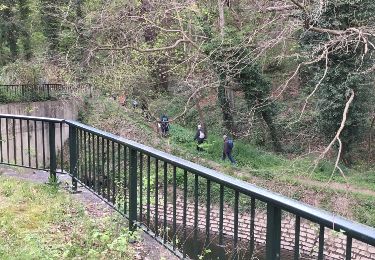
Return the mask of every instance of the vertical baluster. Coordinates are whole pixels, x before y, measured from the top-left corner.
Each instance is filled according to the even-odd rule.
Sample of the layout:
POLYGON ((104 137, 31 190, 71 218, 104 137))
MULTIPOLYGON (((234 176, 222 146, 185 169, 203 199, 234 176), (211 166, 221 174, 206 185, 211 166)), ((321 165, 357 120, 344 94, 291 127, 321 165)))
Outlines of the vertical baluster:
POLYGON ((28 151, 28 163, 29 165, 27 166, 31 167, 32 166, 31 163, 31 147, 30 140, 31 136, 30 129, 30 122, 27 118, 27 135, 28 151))
POLYGON ((107 168, 106 181, 107 194, 106 198, 109 203, 110 201, 110 186, 111 182, 110 177, 110 156, 109 147, 110 149, 109 139, 106 139, 106 151, 107 165, 106 170, 107 168))
POLYGON ((16 131, 15 133, 16 126, 15 128, 16 122, 14 118, 13 118, 12 122, 12 126, 13 142, 13 152, 14 160, 14 164, 17 165, 17 149, 16 136, 16 131))
POLYGON ((211 206, 211 182, 208 178, 207 180, 206 189, 206 233, 205 247, 209 247, 208 246, 210 242, 210 216, 211 210, 210 212, 211 206))
POLYGON ((81 163, 82 165, 81 169, 84 168, 84 171, 82 171, 82 176, 84 173, 84 184, 88 186, 89 186, 90 180, 88 176, 88 170, 87 172, 88 167, 87 162, 88 162, 87 155, 87 137, 88 133, 84 130, 81 129, 81 134, 83 130, 83 146, 81 149, 81 151, 83 147, 83 150, 84 156, 82 156, 83 161, 84 159, 84 164, 81 159, 81 163))
POLYGON ((82 181, 82 182, 85 186, 87 183, 87 176, 83 174, 85 174, 84 168, 85 164, 86 163, 82 161, 86 159, 85 158, 84 156, 86 156, 85 151, 86 146, 85 143, 85 136, 84 136, 86 132, 84 134, 83 131, 81 128, 77 129, 79 134, 78 139, 78 150, 77 148, 78 154, 78 164, 79 164, 77 168, 77 179, 82 181), (83 155, 81 154, 84 153, 83 155), (82 179, 83 177, 83 181, 82 179))
POLYGON ((239 193, 236 189, 235 193, 234 210, 234 238, 233 242, 234 252, 233 259, 238 259, 238 223, 239 205, 239 193))
POLYGON ((164 162, 164 180, 163 187, 164 193, 163 198, 164 202, 163 207, 163 229, 164 243, 168 242, 167 241, 168 236, 167 223, 167 195, 168 197, 167 190, 168 186, 167 179, 168 166, 166 162, 164 162))
MULTIPOLYGON (((220 189, 219 208, 219 244, 223 249, 224 251, 223 238, 223 220, 224 202, 224 187, 221 183, 220 185, 220 189)), ((223 259, 223 256, 221 256, 221 259, 223 259)), ((222 254, 225 255, 225 253, 222 254)))
POLYGON ((5 121, 6 133, 6 138, 7 154, 7 163, 10 163, 10 155, 9 148, 10 150, 9 145, 9 121, 7 117, 5 121))
MULTIPOLYGON (((120 195, 121 189, 120 185, 121 177, 121 146, 119 142, 117 145, 117 186, 116 184, 118 196, 121 197, 121 193, 120 195)), ((119 207, 122 206, 118 204, 117 206, 119 207)))
POLYGON ((99 179, 100 187, 102 198, 105 198, 105 163, 105 140, 103 136, 101 139, 101 179, 99 179))
MULTIPOLYGON (((183 194, 184 192, 183 198, 184 202, 183 203, 183 242, 184 244, 187 239, 187 230, 186 226, 187 216, 187 198, 188 194, 187 191, 188 187, 187 184, 188 180, 187 175, 187 170, 184 170, 184 184, 183 194)), ((183 246, 183 258, 187 257, 186 256, 186 246, 183 246)))
POLYGON ((42 127, 42 153, 43 165, 43 169, 46 169, 46 160, 45 145, 45 126, 44 121, 41 121, 42 127))
MULTIPOLYGON (((88 186, 89 188, 93 188, 93 187, 92 183, 93 185, 92 170, 93 170, 92 163, 92 159, 91 159, 93 155, 92 150, 92 143, 91 139, 93 138, 93 135, 89 133, 88 134, 88 174, 89 182, 88 186)), ((87 167, 86 168, 87 170, 87 167)))
POLYGON ((295 228, 295 237, 294 254, 294 260, 298 260, 299 258, 300 239, 300 216, 296 215, 295 228))
POLYGON ((96 137, 96 181, 95 179, 96 185, 96 190, 97 190, 99 195, 103 194, 102 193, 102 189, 100 184, 101 180, 100 178, 101 172, 101 168, 102 170, 100 163, 100 156, 104 156, 100 154, 100 137, 98 134, 96 137))
POLYGON ((56 157, 56 149, 55 130, 55 123, 51 122, 49 122, 49 142, 50 160, 50 175, 51 181, 55 183, 57 181, 56 172, 56 166, 57 162, 56 157))
POLYGON ((268 202, 267 207, 267 221, 266 244, 266 259, 269 260, 273 260, 280 259, 280 252, 281 230, 281 209, 274 205, 268 202))
POLYGON ((96 135, 94 134, 92 134, 92 173, 91 186, 94 191, 97 191, 96 186, 96 166, 97 168, 96 161, 96 152, 97 154, 96 147, 96 138, 95 140, 96 135))
POLYGON ((2 119, 0 116, 0 162, 3 163, 3 143, 2 128, 2 119))
POLYGON ((159 233, 158 228, 158 187, 159 189, 158 181, 159 183, 158 176, 158 159, 156 159, 155 162, 155 224, 154 222, 155 228, 155 234, 157 237, 159 233))
POLYGON ((352 237, 349 235, 347 235, 346 248, 346 260, 351 260, 352 252, 352 237))
POLYGON ((249 256, 250 258, 253 257, 255 242, 255 235, 254 237, 255 229, 255 198, 252 197, 251 200, 250 218, 250 245, 249 256))
POLYGON ((63 122, 60 122, 59 127, 60 125, 60 161, 61 173, 65 172, 64 171, 64 162, 63 158, 64 154, 64 150, 63 135, 63 122))
POLYGON ((323 260, 324 258, 324 233, 325 229, 324 225, 321 224, 320 226, 319 237, 319 247, 318 258, 319 260, 323 260))
POLYGON ((115 159, 115 144, 113 140, 112 142, 112 198, 111 203, 112 201, 113 205, 115 204, 116 196, 115 178, 116 174, 115 159))
POLYGON ((150 200, 151 180, 151 159, 149 155, 147 155, 147 230, 151 229, 150 228, 150 205, 151 201, 150 200))
POLYGON ((124 148, 124 212, 126 215, 127 211, 127 188, 128 190, 127 183, 127 150, 125 145, 124 148))
POLYGON ((129 172, 129 226, 130 230, 135 230, 136 226, 137 218, 137 152, 136 150, 131 148, 129 154, 129 162, 130 160, 129 167, 130 167, 129 172))
POLYGON ((140 153, 139 156, 140 164, 140 168, 139 185, 139 193, 140 191, 139 198, 140 203, 139 210, 139 220, 142 224, 143 218, 143 153, 140 153))
POLYGON ((72 177, 72 187, 74 192, 77 191, 76 169, 77 163, 77 158, 78 160, 77 153, 77 145, 76 147, 77 141, 77 129, 73 126, 69 125, 69 144, 70 164, 70 173, 72 177))
POLYGON ((199 185, 199 181, 198 176, 199 175, 195 174, 194 191, 194 255, 198 255, 199 254, 198 247, 198 209, 199 191, 198 193, 199 185))
POLYGON ((20 150, 21 154, 21 165, 24 166, 25 166, 24 163, 24 153, 23 140, 23 136, 22 121, 24 120, 20 119, 19 118, 20 134, 20 138, 21 146, 20 144, 21 148, 20 150))
POLYGON ((38 162, 38 148, 37 133, 37 121, 34 121, 34 126, 35 142, 35 155, 36 153, 35 158, 36 156, 35 161, 36 169, 40 168, 39 167, 38 162))
POLYGON ((177 192, 176 188, 177 184, 176 179, 176 166, 173 166, 173 250, 177 249, 176 248, 176 242, 177 236, 176 238, 177 233, 176 222, 176 213, 177 215, 176 208, 177 192))

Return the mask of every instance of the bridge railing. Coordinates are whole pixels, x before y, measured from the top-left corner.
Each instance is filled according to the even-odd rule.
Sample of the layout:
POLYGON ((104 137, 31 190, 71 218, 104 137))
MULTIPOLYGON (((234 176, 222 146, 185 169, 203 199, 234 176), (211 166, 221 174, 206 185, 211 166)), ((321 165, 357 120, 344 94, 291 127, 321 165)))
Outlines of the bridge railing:
MULTIPOLYGON (((68 126, 69 130, 68 144, 59 147, 69 147, 69 171, 73 181, 73 189, 77 189, 78 183, 84 185, 107 203, 129 219, 130 228, 140 227, 181 258, 189 257, 196 259, 200 256, 209 259, 252 259, 256 257, 268 259, 355 259, 360 256, 366 259, 375 259, 375 229, 343 218, 280 195, 177 157, 74 121, 5 115, 0 115, 0 122, 8 126, 1 126, 1 154, 9 152, 3 148, 18 144, 6 134, 17 124, 9 124, 16 120, 44 123, 49 125, 49 139, 44 141, 56 152, 50 153, 50 164, 55 166, 57 157, 56 132, 51 125, 68 126)), ((11 163, 1 160, 2 163, 34 168, 18 160, 11 163)))
POLYGON ((65 94, 69 94, 71 87, 66 85, 58 84, 21 84, 19 85, 0 85, 0 101, 4 103, 12 102, 35 101, 40 101, 53 99, 65 94))

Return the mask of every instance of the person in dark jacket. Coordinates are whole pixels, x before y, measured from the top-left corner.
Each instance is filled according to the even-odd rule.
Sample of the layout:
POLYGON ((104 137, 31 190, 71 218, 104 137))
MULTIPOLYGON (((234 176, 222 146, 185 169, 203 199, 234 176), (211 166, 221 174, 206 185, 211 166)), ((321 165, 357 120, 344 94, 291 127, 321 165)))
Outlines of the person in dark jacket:
POLYGON ((206 138, 204 130, 203 130, 201 125, 199 124, 197 127, 197 131, 195 136, 194 139, 195 140, 197 141, 197 151, 203 151, 205 150, 201 147, 200 146, 205 140, 206 138))
POLYGON ((232 153, 233 145, 233 141, 226 136, 228 135, 224 135, 223 137, 224 141, 223 148, 223 153, 222 160, 225 160, 227 156, 228 157, 232 164, 235 164, 236 162, 232 156, 231 153, 232 153))

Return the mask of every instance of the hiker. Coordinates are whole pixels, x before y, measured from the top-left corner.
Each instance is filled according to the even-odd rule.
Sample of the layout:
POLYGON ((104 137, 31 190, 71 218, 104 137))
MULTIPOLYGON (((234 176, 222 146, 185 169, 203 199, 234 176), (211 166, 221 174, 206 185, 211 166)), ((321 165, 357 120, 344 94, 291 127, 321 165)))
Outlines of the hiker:
POLYGON ((125 95, 121 95, 120 97, 119 95, 118 101, 119 99, 119 103, 121 106, 125 106, 126 104, 126 96, 125 95))
POLYGON ((195 136, 194 139, 195 140, 197 141, 197 151, 204 151, 204 150, 200 145, 205 141, 206 137, 204 130, 203 130, 201 125, 199 124, 197 127, 197 131, 195 136))
POLYGON ((233 145, 233 140, 228 138, 227 135, 224 135, 223 137, 224 141, 223 150, 223 155, 222 160, 225 160, 227 156, 228 158, 232 164, 235 164, 236 162, 231 155, 234 144, 233 145))
POLYGON ((132 102, 133 109, 136 109, 138 107, 138 103, 137 100, 133 99, 132 102))
POLYGON ((167 136, 167 135, 169 131, 169 120, 167 116, 163 114, 160 119, 160 123, 158 125, 161 131, 163 137, 167 136))

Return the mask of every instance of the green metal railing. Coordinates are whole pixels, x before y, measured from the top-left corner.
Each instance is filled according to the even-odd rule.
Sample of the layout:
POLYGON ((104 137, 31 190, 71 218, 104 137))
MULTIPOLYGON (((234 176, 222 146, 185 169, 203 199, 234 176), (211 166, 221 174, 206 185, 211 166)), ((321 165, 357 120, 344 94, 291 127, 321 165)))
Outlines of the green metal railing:
MULTIPOLYGON (((130 228, 140 227, 182 259, 188 257, 196 259, 200 256, 209 259, 251 259, 255 257, 271 260, 278 259, 330 259, 331 246, 329 238, 333 229, 335 238, 341 237, 344 248, 341 259, 355 259, 362 247, 355 247, 359 243, 367 248, 375 247, 375 229, 354 222, 288 198, 163 152, 71 120, 66 120, 8 115, 0 115, 0 163, 38 169, 51 169, 51 176, 55 178, 56 167, 68 164, 74 191, 78 188, 79 182, 123 215, 128 218, 130 228), (308 255, 305 251, 306 239, 302 235, 306 227, 305 223, 316 229, 315 244, 308 255), (47 152, 41 152, 38 138, 43 138, 43 147, 48 147, 49 159, 40 163, 47 152), (286 220, 293 222, 291 230, 292 239, 285 237, 286 220), (32 140, 19 139, 25 131, 32 140), (264 216, 264 225, 261 224, 260 216, 264 216), (39 152, 32 153, 33 148, 39 152), (285 246, 286 241, 291 245, 285 246), (35 125, 32 129, 28 125, 35 125), (12 150, 11 146, 18 147, 12 150)), ((368 254, 370 259, 374 259, 375 255, 368 254)))
POLYGON ((66 85, 58 84, 21 84, 19 85, 0 85, 0 102, 4 103, 13 102, 24 102, 49 100, 52 99, 57 98, 63 94, 67 94, 71 91, 71 87, 66 85))

